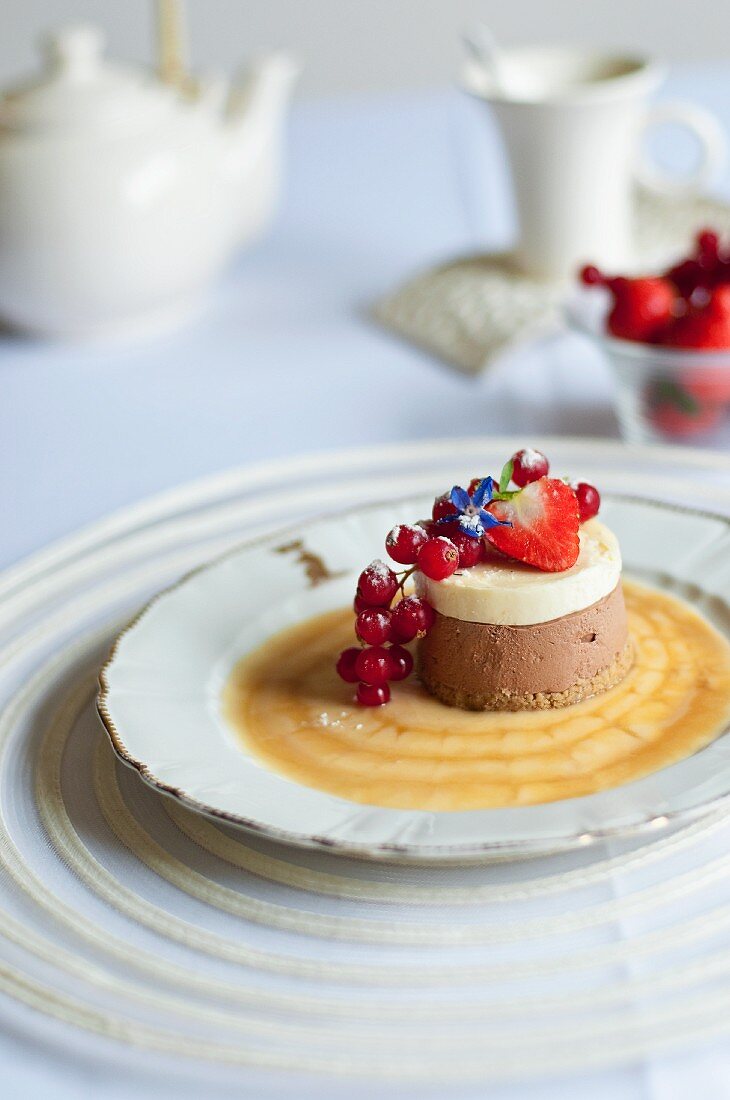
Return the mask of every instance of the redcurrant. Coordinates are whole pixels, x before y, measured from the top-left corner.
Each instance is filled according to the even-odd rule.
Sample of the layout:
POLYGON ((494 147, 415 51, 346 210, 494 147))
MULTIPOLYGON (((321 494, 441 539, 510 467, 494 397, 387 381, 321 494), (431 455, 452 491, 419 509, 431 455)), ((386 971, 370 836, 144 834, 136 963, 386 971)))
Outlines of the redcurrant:
POLYGON ((337 662, 336 667, 337 674, 346 682, 351 683, 356 683, 360 678, 355 670, 355 662, 361 651, 358 647, 351 647, 342 651, 337 662))
POLYGON ((579 482, 574 488, 578 502, 580 521, 584 522, 594 517, 598 512, 600 508, 600 495, 597 489, 588 483, 583 482, 579 482))
POLYGON ((413 657, 409 650, 400 645, 392 645, 388 651, 391 663, 391 669, 389 673, 389 680, 394 681, 400 681, 406 679, 411 673, 413 669, 414 663, 413 657))
POLYGON ((355 668, 358 679, 368 684, 375 685, 384 684, 387 680, 391 667, 390 662, 389 651, 380 645, 360 650, 355 661, 355 668))
POLYGON ((462 569, 469 568, 475 565, 483 558, 484 548, 484 542, 479 538, 473 538, 464 531, 460 530, 449 536, 449 540, 453 542, 457 549, 459 557, 458 569, 462 569))
POLYGON ((689 258, 680 262, 668 270, 665 277, 676 286, 680 294, 687 298, 700 288, 708 287, 711 281, 707 272, 697 260, 689 258))
POLYGON ((515 453, 512 457, 513 468, 512 477, 513 482, 520 488, 547 475, 549 471, 549 462, 543 453, 531 448, 525 448, 515 453))
POLYGON ((452 516, 456 514, 456 509, 451 501, 449 493, 445 493, 435 499, 432 511, 432 520, 437 521, 448 516, 452 516))
POLYGON ((411 565, 415 564, 420 549, 427 540, 428 536, 423 527, 416 525, 397 525, 391 530, 386 538, 385 547, 390 557, 400 564, 411 565))
POLYGON ((430 604, 426 601, 414 596, 409 596, 400 601, 393 610, 392 619, 392 636, 401 642, 408 642, 419 636, 425 635, 433 624, 435 614, 430 604))
POLYGON ((697 250, 700 257, 717 260, 719 255, 719 237, 717 233, 709 229, 705 229, 697 235, 697 250))
POLYGON ((580 279, 583 284, 587 286, 601 285, 605 282, 605 278, 598 268, 594 265, 584 265, 580 273, 580 279))
POLYGON ((395 573, 383 562, 376 559, 361 573, 358 582, 357 595, 369 606, 389 606, 397 590, 398 582, 395 573))
POLYGON ((380 685, 370 685, 366 683, 360 683, 358 686, 356 696, 358 703, 363 706, 380 706, 389 702, 390 698, 390 689, 387 683, 380 685))
POLYGON ((390 639, 391 627, 391 612, 384 608, 367 608, 358 615, 355 626, 355 631, 359 639, 370 645, 380 645, 390 639))
POLYGON ((442 536, 429 539, 421 548, 418 555, 417 564, 421 572, 430 579, 437 581, 444 580, 455 572, 459 564, 459 556, 457 548, 451 540, 442 536))

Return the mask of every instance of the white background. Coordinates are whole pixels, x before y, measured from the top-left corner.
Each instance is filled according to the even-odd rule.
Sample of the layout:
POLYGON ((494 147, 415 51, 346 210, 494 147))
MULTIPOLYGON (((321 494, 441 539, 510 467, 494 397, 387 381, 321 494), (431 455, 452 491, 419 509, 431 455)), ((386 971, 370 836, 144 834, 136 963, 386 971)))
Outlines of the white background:
MULTIPOLYGON (((672 61, 722 58, 730 52, 730 7, 715 0, 509 0, 245 0, 188 0, 193 62, 204 67, 231 67, 248 53, 273 46, 294 48, 307 66, 300 90, 307 95, 434 86, 452 80, 460 58, 459 32, 478 17, 487 20, 504 43, 544 39, 599 43, 603 46, 654 52, 672 61)), ((0 78, 26 72, 33 61, 34 42, 43 28, 81 19, 105 25, 113 52, 128 58, 148 60, 153 53, 153 0, 3 0, 0 10, 0 78)))

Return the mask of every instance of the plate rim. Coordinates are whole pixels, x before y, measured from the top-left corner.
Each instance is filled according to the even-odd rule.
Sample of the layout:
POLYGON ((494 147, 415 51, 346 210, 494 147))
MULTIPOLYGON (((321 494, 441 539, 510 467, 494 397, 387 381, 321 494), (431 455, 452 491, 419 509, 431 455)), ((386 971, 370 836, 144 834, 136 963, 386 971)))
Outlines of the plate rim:
MULTIPOLYGON (((404 842, 359 842, 293 831, 209 805, 156 775, 145 762, 134 756, 127 747, 109 711, 110 686, 108 675, 122 641, 158 602, 188 583, 191 579, 249 548, 264 547, 302 532, 302 523, 280 530, 250 537, 192 568, 154 594, 115 636, 97 677, 96 711, 117 758, 159 794, 175 800, 191 811, 285 845, 357 858, 422 863, 528 857, 559 853, 592 846, 608 839, 629 839, 714 812, 730 801, 730 777, 727 792, 692 807, 655 813, 631 824, 588 828, 579 834, 505 840, 492 840, 481 843, 417 845, 404 842)), ((710 510, 683 506, 659 499, 609 490, 601 495, 606 500, 645 505, 663 511, 675 512, 718 521, 730 530, 730 516, 710 510)), ((340 515, 360 514, 410 500, 413 493, 385 500, 372 501, 342 509, 340 515)), ((323 511, 308 517, 304 526, 308 527, 333 518, 333 511, 323 511)))

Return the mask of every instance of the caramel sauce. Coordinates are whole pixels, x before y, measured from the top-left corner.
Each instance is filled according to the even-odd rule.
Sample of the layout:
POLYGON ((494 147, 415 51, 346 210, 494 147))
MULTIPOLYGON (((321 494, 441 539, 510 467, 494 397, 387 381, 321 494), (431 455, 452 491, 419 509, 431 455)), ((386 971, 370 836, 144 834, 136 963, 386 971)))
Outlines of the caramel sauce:
POLYGON ((321 615, 278 634, 235 666, 223 693, 224 715, 247 749, 267 767, 301 783, 357 802, 387 807, 447 811, 526 805, 585 795, 636 780, 692 754, 713 740, 730 721, 730 643, 689 605, 668 594, 626 582, 625 596, 636 656, 633 668, 622 682, 607 693, 566 709, 515 713, 468 712, 444 706, 429 695, 414 677, 394 685, 391 703, 381 708, 361 708, 352 702, 353 687, 338 679, 333 665, 340 650, 353 643, 353 614, 349 608, 321 615))

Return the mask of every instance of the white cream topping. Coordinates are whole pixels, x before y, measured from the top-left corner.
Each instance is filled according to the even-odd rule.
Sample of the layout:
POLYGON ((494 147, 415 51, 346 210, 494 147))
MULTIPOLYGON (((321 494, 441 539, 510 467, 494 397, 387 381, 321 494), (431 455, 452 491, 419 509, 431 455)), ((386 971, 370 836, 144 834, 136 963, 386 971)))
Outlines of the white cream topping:
POLYGON ((417 592, 443 615, 464 621, 503 625, 530 625, 555 619, 586 608, 611 593, 620 579, 621 553, 615 534, 594 518, 583 525, 580 532, 580 553, 575 566, 563 572, 547 573, 519 563, 503 560, 485 562, 455 574, 443 581, 432 581, 418 572, 414 576, 417 592))

